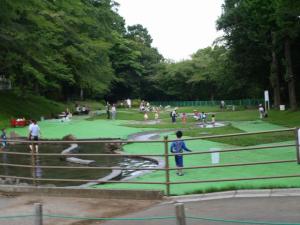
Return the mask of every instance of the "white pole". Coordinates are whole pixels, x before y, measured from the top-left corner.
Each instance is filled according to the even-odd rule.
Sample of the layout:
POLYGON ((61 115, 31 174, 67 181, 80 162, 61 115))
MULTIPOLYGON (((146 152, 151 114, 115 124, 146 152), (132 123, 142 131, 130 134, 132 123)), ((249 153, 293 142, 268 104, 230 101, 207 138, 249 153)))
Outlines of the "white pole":
POLYGON ((300 128, 296 128, 296 147, 297 159, 297 163, 300 164, 300 128))
POLYGON ((40 203, 36 203, 34 204, 35 210, 35 212, 34 225, 43 225, 42 210, 42 204, 40 203))
POLYGON ((185 215, 184 204, 182 203, 176 203, 175 206, 176 220, 176 224, 179 225, 186 225, 186 220, 185 215))

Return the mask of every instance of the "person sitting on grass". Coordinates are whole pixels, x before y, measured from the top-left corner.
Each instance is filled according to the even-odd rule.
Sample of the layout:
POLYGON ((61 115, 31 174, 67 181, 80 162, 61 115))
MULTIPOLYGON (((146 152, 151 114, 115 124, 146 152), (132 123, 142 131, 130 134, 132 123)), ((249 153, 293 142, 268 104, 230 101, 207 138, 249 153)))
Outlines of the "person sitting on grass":
POLYGON ((184 152, 182 151, 184 150, 190 152, 192 151, 186 147, 184 140, 181 139, 183 134, 182 131, 177 131, 176 134, 177 140, 173 141, 170 148, 171 153, 174 153, 175 155, 175 161, 177 168, 177 172, 175 173, 179 176, 183 176, 184 175, 183 172, 183 155, 179 154, 184 152))

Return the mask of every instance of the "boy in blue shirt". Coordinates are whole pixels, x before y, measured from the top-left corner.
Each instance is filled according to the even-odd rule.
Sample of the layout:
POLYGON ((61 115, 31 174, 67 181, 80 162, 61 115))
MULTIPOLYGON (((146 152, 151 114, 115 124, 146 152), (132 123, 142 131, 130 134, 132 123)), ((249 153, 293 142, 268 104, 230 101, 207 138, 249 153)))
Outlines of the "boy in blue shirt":
POLYGON ((176 134, 177 140, 173 141, 171 145, 170 150, 172 153, 176 153, 175 158, 175 162, 178 169, 176 174, 180 176, 184 175, 183 174, 182 168, 183 166, 183 155, 176 154, 178 153, 182 153, 183 151, 184 150, 190 152, 192 151, 186 147, 185 143, 181 138, 183 134, 182 135, 182 131, 177 131, 176 134))
POLYGON ((3 127, 1 137, 2 145, 0 149, 1 150, 5 149, 7 145, 7 139, 5 127, 4 129, 3 127))

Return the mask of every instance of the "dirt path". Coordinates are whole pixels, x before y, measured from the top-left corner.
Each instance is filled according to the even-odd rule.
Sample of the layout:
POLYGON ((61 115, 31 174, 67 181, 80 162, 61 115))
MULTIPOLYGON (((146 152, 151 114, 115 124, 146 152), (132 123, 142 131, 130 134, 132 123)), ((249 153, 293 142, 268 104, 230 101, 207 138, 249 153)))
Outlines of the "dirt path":
MULTIPOLYGON (((43 203, 43 214, 51 214, 82 217, 113 217, 120 216, 142 210, 143 210, 160 202, 156 200, 130 200, 87 198, 56 197, 42 196, 35 196, 23 194, 21 195, 10 195, 0 192, 0 216, 20 215, 33 214, 34 210, 34 203, 43 203)), ((98 221, 79 221, 69 219, 45 218, 44 221, 44 225, 56 224, 57 225, 76 225, 99 224, 103 222, 98 221)), ((19 219, 7 220, 1 220, 0 225, 33 225, 33 218, 17 218, 19 219)))

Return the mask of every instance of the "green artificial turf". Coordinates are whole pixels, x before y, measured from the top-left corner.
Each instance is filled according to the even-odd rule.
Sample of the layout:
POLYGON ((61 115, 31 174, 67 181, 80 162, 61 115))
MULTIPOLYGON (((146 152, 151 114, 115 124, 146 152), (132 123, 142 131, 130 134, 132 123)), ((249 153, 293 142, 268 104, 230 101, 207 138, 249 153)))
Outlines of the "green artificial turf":
MULTIPOLYGON (((117 138, 126 139, 128 135, 135 133, 151 130, 154 130, 150 128, 136 128, 121 126, 122 122, 117 120, 99 120, 89 121, 79 117, 74 117, 68 122, 60 122, 60 120, 48 120, 37 122, 41 130, 42 138, 51 139, 59 139, 65 136, 70 134, 74 135, 77 139, 98 138, 117 138)), ((8 133, 13 131, 22 136, 28 136, 28 126, 23 128, 11 128, 7 130, 8 133)))
MULTIPOLYGON (((171 181, 206 180, 216 179, 239 178, 284 175, 295 174, 299 174, 299 165, 295 163, 278 164, 262 165, 238 167, 215 168, 199 169, 185 169, 185 176, 177 176, 175 171, 170 172, 171 181)), ((275 179, 231 182, 180 184, 171 185, 171 195, 180 195, 195 192, 204 192, 215 188, 226 191, 229 187, 233 189, 246 188, 244 187, 253 188, 287 186, 300 187, 300 178, 291 178, 287 179, 275 179)), ((279 148, 266 150, 245 151, 237 152, 221 153, 220 158, 220 164, 226 164, 241 163, 265 161, 278 160, 286 160, 295 159, 295 147, 283 147, 279 148)), ((139 154, 162 154, 164 150, 163 145, 158 143, 146 144, 135 143, 126 145, 124 149, 126 153, 139 154)), ((211 141, 201 140, 195 141, 188 141, 187 144, 194 152, 206 151, 211 148, 221 148, 221 149, 233 147, 229 145, 217 143, 211 141)), ((165 185, 143 184, 114 184, 96 185, 95 188, 131 189, 137 189, 141 188, 150 189, 165 190, 165 185)), ((210 154, 201 154, 197 155, 184 155, 184 162, 185 166, 196 166, 211 165, 211 158, 210 154)), ((132 181, 155 182, 165 182, 165 172, 161 171, 156 171, 134 179, 132 181)), ((173 157, 170 157, 170 167, 175 167, 174 161, 173 157)))
MULTIPOLYGON (((186 138, 191 137, 199 136, 203 137, 207 135, 249 132, 279 129, 298 124, 297 119, 300 113, 296 112, 289 113, 280 111, 276 112, 276 117, 272 118, 273 112, 268 119, 258 120, 258 114, 256 110, 250 110, 231 112, 217 112, 217 121, 226 121, 230 124, 224 127, 216 128, 201 128, 196 126, 194 120, 190 117, 187 124, 183 124, 179 121, 175 124, 171 124, 169 116, 169 112, 161 112, 162 123, 158 124, 150 125, 143 121, 142 114, 135 110, 127 110, 123 109, 118 111, 117 120, 114 121, 105 119, 105 114, 87 120, 85 117, 73 117, 70 122, 61 122, 58 120, 48 120, 39 122, 42 132, 43 138, 61 138, 68 134, 72 134, 78 138, 119 138, 126 139, 128 135, 145 131, 158 130, 175 130, 168 133, 170 140, 174 139, 174 131, 179 129, 183 130, 186 138), (290 115, 294 122, 285 122, 281 120, 283 115, 290 115), (133 124, 132 120, 136 122, 140 122, 140 124, 133 124)), ((238 178, 299 174, 300 165, 293 163, 285 163, 283 164, 276 164, 236 167, 201 169, 185 169, 185 176, 177 176, 174 170, 170 172, 170 177, 171 181, 207 180, 215 179, 238 178)), ((286 179, 271 179, 247 181, 225 182, 216 183, 182 184, 171 185, 171 194, 176 195, 191 193, 199 193, 212 191, 236 189, 278 187, 300 187, 300 178, 290 178, 286 179)), ((187 141, 187 146, 195 152, 206 151, 211 148, 218 148, 223 149, 241 146, 250 146, 263 144, 294 143, 294 134, 291 132, 278 133, 228 138, 222 138, 206 140, 192 140, 187 141)), ((221 153, 221 164, 236 163, 243 163, 277 160, 288 160, 296 158, 295 147, 284 147, 275 149, 221 153)), ((161 154, 165 151, 162 143, 135 143, 124 145, 124 152, 134 154, 161 154)), ((97 188, 130 189, 152 189, 165 190, 165 185, 143 184, 106 184, 93 186, 97 188)), ((184 162, 185 166, 196 166, 211 165, 211 158, 210 154, 200 154, 196 155, 184 155, 184 162)), ((133 179, 133 181, 150 181, 165 182, 165 173, 162 171, 156 171, 133 179)), ((20 128, 9 129, 8 132, 14 131, 23 136, 27 136, 28 131, 28 127, 20 128)), ((170 167, 175 166, 173 157, 170 157, 170 167)), ((160 135, 159 140, 163 140, 164 133, 160 135)), ((290 118, 285 117, 287 121, 290 118)))

